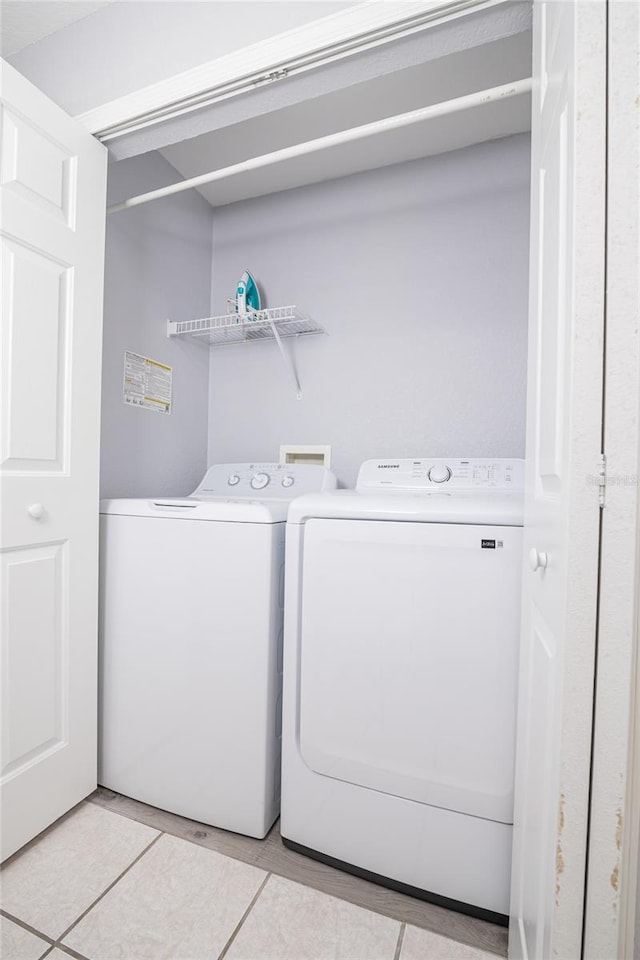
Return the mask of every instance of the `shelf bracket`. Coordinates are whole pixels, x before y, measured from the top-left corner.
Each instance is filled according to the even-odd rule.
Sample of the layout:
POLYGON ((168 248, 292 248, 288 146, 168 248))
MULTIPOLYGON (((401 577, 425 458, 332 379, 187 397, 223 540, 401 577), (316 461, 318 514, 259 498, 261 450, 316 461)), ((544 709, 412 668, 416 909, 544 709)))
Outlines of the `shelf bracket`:
POLYGON ((275 323, 273 320, 269 320, 270 326, 285 364, 288 367, 296 385, 296 400, 302 400, 302 391, 298 375, 292 357, 285 349, 275 323))

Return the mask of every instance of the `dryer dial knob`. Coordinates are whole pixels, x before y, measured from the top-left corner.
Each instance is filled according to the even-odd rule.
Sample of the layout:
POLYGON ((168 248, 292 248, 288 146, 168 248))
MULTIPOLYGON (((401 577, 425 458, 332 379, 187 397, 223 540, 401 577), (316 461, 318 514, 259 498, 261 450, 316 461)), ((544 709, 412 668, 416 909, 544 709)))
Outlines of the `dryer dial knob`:
POLYGON ((282 487, 289 488, 294 485, 294 477, 288 475, 282 478, 282 487))
POLYGON ((240 481, 240 477, 236 474, 231 474, 229 477, 227 482, 229 486, 233 486, 237 485, 240 481))
POLYGON ((270 480, 269 474, 264 473, 258 473, 253 476, 251 480, 250 485, 253 489, 261 489, 265 488, 268 484, 270 480))
POLYGON ((449 466, 437 465, 430 468, 428 472, 428 476, 429 480, 435 483, 441 483, 446 482, 450 479, 452 474, 449 466))

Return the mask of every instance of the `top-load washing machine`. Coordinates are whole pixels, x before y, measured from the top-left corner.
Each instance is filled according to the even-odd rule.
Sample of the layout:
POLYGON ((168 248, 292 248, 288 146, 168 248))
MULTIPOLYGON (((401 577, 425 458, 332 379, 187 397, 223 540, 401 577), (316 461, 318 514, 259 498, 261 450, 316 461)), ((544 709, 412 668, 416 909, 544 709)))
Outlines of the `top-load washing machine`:
POLYGON ((291 506, 287 528, 282 801, 281 832, 287 846, 412 894, 504 923, 509 909, 523 510, 523 462, 519 460, 433 459, 367 461, 360 469, 356 490, 306 496, 291 506))
POLYGON ((258 463, 213 465, 191 497, 107 500, 101 503, 99 783, 125 795, 202 822, 252 836, 263 837, 279 813, 284 531, 289 501, 301 494, 335 488, 335 476, 322 466, 258 463))

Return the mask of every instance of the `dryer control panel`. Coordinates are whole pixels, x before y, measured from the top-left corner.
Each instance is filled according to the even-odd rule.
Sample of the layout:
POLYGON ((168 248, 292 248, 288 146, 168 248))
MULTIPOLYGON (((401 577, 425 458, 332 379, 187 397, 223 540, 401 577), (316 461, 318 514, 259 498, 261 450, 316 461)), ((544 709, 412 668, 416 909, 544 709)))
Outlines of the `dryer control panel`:
POLYGON ((203 499, 217 497, 225 497, 234 499, 265 500, 289 500, 304 494, 335 489, 337 483, 335 475, 325 467, 315 464, 286 464, 267 462, 215 464, 208 469, 203 479, 191 496, 203 499))
POLYGON ((521 494, 524 487, 524 461, 520 459, 488 458, 418 458, 416 459, 374 460, 364 461, 359 471, 356 488, 360 492, 379 492, 386 489, 394 492, 415 493, 440 491, 450 493, 488 493, 492 491, 521 494))

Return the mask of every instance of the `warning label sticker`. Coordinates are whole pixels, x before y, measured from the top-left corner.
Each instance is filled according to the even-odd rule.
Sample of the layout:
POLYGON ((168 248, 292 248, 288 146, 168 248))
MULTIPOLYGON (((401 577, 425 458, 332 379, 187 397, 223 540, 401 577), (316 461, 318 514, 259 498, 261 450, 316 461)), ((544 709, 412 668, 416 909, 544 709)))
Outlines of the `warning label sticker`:
POLYGON ((124 360, 123 399, 125 403, 165 414, 171 414, 172 396, 172 367, 126 350, 124 360))

